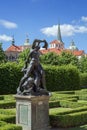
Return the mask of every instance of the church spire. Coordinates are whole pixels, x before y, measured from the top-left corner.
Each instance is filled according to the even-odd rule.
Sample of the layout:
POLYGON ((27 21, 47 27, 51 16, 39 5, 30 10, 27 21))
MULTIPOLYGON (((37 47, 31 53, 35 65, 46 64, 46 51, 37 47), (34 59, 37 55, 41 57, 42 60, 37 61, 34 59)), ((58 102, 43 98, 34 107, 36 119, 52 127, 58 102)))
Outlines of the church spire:
POLYGON ((58 40, 63 43, 62 40, 60 28, 60 24, 59 22, 58 27, 57 37, 57 41, 58 40))
POLYGON ((24 44, 25 46, 29 45, 29 41, 28 34, 26 34, 26 39, 24 44))
POLYGON ((13 37, 12 35, 12 45, 15 45, 14 35, 13 37))

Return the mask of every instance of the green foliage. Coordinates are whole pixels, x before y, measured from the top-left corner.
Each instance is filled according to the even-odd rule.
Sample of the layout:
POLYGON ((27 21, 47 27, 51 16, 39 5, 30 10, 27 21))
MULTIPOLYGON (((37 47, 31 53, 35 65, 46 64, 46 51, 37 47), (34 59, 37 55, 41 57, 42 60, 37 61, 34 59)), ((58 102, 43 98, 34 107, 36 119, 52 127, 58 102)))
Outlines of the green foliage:
POLYGON ((28 48, 26 49, 22 52, 19 54, 18 62, 24 62, 28 56, 28 55, 30 51, 30 49, 28 48))
MULTIPOLYGON (((77 69, 73 66, 69 65, 70 66, 59 66, 61 67, 53 66, 44 66, 45 71, 46 75, 46 85, 48 90, 50 91, 67 90, 73 90, 78 89, 80 88, 79 83, 80 82, 79 79, 79 73, 77 69)), ((5 64, 1 64, 0 67, 0 75, 1 73, 0 82, 0 94, 11 94, 16 93, 17 88, 19 84, 21 77, 22 79, 23 73, 22 74, 21 69, 23 65, 24 64, 11 63, 7 63, 5 64)))
POLYGON ((0 127, 6 125, 7 123, 3 121, 0 121, 0 127))
POLYGON ((56 101, 50 101, 49 103, 49 107, 52 108, 56 107, 60 107, 60 101, 58 100, 56 101))
POLYGON ((0 94, 10 94, 8 93, 12 94, 10 93, 16 93, 16 90, 18 86, 20 80, 22 76, 21 69, 22 68, 21 65, 16 64, 18 63, 7 63, 5 64, 1 64, 0 67, 0 76, 1 74, 0 79, 0 94))
POLYGON ((69 52, 62 52, 59 56, 59 64, 62 65, 66 65, 71 64, 77 66, 78 64, 78 58, 76 56, 69 52))
POLYGON ((87 117, 87 111, 81 111, 83 112, 69 113, 71 114, 59 115, 53 115, 55 114, 51 115, 50 116, 50 124, 55 127, 72 127, 85 124, 87 123, 87 119, 86 121, 87 117))
POLYGON ((0 108, 14 108, 16 105, 16 101, 12 100, 14 101, 6 101, 2 100, 4 101, 0 101, 0 108))
POLYGON ((46 77, 46 81, 47 85, 46 85, 49 91, 53 91, 66 90, 64 91, 69 90, 81 89, 80 88, 80 82, 79 73, 77 69, 77 68, 74 67, 74 66, 68 65, 70 66, 62 66, 58 67, 54 66, 48 66, 44 67, 45 69, 46 77))
POLYGON ((1 127, 0 126, 0 130, 22 130, 22 127, 20 126, 18 126, 14 124, 9 124, 5 125, 1 127))
POLYGON ((86 88, 87 86, 87 73, 81 73, 80 76, 80 86, 84 88, 86 88))
POLYGON ((16 115, 11 115, 7 116, 9 115, 0 114, 0 121, 4 121, 8 123, 15 123, 16 115))
POLYGON ((55 108, 51 108, 49 111, 50 115, 66 115, 67 114, 80 112, 87 111, 87 106, 83 106, 85 107, 74 108, 76 109, 66 108, 61 107, 55 108))
MULTIPOLYGON (((16 115, 16 109, 14 108, 10 109, 12 108, 8 109, 9 108, 5 109, 1 109, 0 107, 0 114, 11 115, 16 115)), ((9 105, 9 107, 10 107, 10 106, 9 105)))
POLYGON ((62 65, 66 65, 71 64, 77 66, 78 64, 78 59, 75 55, 71 54, 73 53, 63 52, 59 55, 56 54, 52 52, 50 52, 41 56, 41 62, 44 64, 56 65, 60 65, 58 66, 62 65))
POLYGON ((4 98, 4 96, 0 96, 0 100, 3 100, 4 98))
POLYGON ((49 52, 49 53, 42 55, 40 59, 43 64, 58 65, 60 63, 58 62, 59 60, 58 61, 59 55, 56 54, 52 52, 49 52))
POLYGON ((78 69, 81 71, 79 72, 86 73, 87 71, 87 57, 84 56, 80 58, 79 60, 78 69))
POLYGON ((2 43, 0 43, 0 63, 3 63, 6 59, 5 53, 4 52, 2 48, 2 43))
POLYGON ((62 100, 60 101, 60 105, 61 107, 70 108, 76 108, 87 105, 84 103, 73 102, 73 101, 62 100))

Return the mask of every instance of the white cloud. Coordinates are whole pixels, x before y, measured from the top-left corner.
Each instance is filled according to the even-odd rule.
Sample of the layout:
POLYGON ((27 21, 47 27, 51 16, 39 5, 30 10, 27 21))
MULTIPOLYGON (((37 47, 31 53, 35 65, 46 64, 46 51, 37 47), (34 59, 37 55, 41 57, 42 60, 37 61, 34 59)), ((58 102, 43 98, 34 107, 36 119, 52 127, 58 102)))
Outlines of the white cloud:
POLYGON ((12 37, 8 36, 5 34, 1 35, 0 36, 0 41, 5 41, 5 42, 13 40, 12 39, 12 37))
POLYGON ((12 29, 17 28, 17 24, 16 23, 5 20, 0 20, 0 25, 4 26, 5 28, 12 29))
POLYGON ((81 21, 86 22, 87 22, 87 17, 83 16, 81 17, 81 21))
MULTIPOLYGON (((85 26, 80 26, 68 24, 62 24, 64 25, 60 25, 61 32, 62 36, 67 36, 65 37, 70 36, 71 36, 75 34, 76 33, 87 33, 87 27, 85 26)), ((59 25, 52 25, 54 26, 42 28, 41 31, 42 33, 48 36, 57 36, 58 26, 59 25)))

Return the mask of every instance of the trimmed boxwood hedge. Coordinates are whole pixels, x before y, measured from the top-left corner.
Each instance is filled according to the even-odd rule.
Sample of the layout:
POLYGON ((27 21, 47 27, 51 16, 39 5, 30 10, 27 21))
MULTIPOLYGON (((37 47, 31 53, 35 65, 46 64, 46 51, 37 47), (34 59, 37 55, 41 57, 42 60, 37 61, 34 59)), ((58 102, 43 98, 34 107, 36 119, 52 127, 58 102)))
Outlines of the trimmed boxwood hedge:
POLYGON ((50 92, 50 90, 53 91, 60 91, 64 90, 63 91, 70 90, 74 90, 78 89, 76 90, 80 89, 80 82, 79 73, 77 69, 78 68, 76 68, 73 66, 59 66, 61 67, 49 66, 50 67, 46 66, 45 69, 46 75, 46 79, 47 87, 50 92))
POLYGON ((87 88, 87 73, 81 73, 80 76, 80 86, 83 88, 87 88))
POLYGON ((50 122, 51 126, 56 127, 72 127, 85 124, 87 123, 87 111, 82 111, 84 112, 79 112, 73 113, 62 115, 56 115, 52 114, 54 115, 50 114, 50 122))
POLYGON ((20 126, 18 126, 14 124, 7 124, 7 125, 0 127, 0 130, 22 130, 22 127, 20 126))
POLYGON ((8 123, 14 123, 15 125, 16 115, 11 115, 7 116, 9 115, 0 114, 0 121, 4 121, 8 123))
MULTIPOLYGON (((44 70, 45 70, 46 78, 46 85, 48 90, 50 91, 71 90, 75 90, 80 89, 80 82, 79 73, 76 67, 68 65, 69 66, 62 66, 58 67, 54 66, 43 66, 44 70)), ((0 80, 0 94, 7 94, 16 93, 17 88, 19 84, 19 82, 21 78, 23 75, 21 71, 21 69, 23 65, 19 65, 16 63, 8 63, 6 64, 1 64, 0 67, 0 75, 1 73, 0 80)))
POLYGON ((11 101, 6 101, 2 100, 4 101, 0 101, 0 108, 15 108, 16 104, 16 101, 15 100, 11 101))

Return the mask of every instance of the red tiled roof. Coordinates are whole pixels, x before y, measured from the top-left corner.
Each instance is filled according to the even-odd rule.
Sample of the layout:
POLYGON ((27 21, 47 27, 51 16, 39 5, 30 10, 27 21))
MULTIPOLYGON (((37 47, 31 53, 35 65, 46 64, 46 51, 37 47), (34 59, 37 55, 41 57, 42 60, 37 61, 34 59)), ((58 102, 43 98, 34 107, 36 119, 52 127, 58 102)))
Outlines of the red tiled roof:
POLYGON ((39 51, 43 54, 45 54, 49 52, 53 52, 59 54, 64 50, 60 49, 62 50, 55 48, 50 48, 46 50, 44 49, 45 50, 41 50, 39 51))
POLYGON ((79 56, 83 55, 84 53, 84 51, 82 50, 74 50, 73 53, 74 55, 79 56))
POLYGON ((21 52, 22 50, 22 46, 11 45, 6 51, 8 52, 12 51, 13 52, 21 52))
POLYGON ((49 52, 53 52, 57 54, 59 54, 64 51, 67 52, 74 54, 76 56, 81 56, 85 53, 84 52, 83 50, 76 50, 72 51, 69 49, 60 49, 54 48, 50 48, 46 50, 44 49, 45 50, 41 50, 39 51, 43 54, 45 54, 49 52))
POLYGON ((63 43, 58 40, 54 40, 49 44, 61 44, 63 43))

